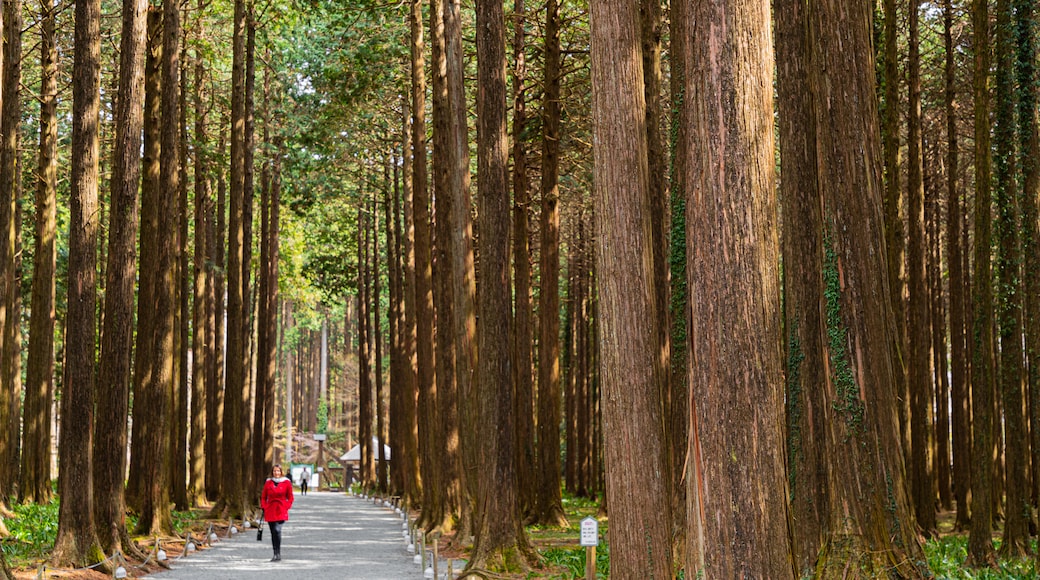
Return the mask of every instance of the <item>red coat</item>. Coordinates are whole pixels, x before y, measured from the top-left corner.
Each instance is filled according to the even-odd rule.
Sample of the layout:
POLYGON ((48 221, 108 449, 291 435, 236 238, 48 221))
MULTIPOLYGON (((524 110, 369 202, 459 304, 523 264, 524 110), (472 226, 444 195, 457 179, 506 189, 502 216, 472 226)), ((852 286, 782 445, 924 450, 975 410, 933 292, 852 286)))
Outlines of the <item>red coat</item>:
POLYGON ((262 491, 260 506, 264 513, 264 519, 270 522, 288 521, 288 513, 294 501, 293 488, 291 481, 285 477, 277 480, 268 477, 262 491))

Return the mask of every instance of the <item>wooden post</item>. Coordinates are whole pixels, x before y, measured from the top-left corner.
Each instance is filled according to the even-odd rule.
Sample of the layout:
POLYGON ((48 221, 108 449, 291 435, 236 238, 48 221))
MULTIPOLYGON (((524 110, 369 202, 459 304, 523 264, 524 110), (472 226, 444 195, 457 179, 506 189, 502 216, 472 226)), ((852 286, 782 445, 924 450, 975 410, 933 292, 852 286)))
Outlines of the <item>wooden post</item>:
POLYGON ((586 580, 596 580, 596 546, 586 546, 586 567, 585 576, 586 580))

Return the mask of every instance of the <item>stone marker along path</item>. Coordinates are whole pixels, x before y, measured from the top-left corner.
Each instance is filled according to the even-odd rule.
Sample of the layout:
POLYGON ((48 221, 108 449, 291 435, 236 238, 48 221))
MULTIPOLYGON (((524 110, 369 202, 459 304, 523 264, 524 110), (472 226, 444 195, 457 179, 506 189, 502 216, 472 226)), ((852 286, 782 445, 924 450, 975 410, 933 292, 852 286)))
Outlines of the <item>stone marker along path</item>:
MULTIPOLYGON (((256 528, 243 530, 232 538, 223 539, 212 548, 193 553, 170 563, 172 570, 150 575, 157 580, 260 580, 265 579, 296 580, 393 580, 423 579, 423 571, 407 550, 403 535, 403 519, 392 510, 370 500, 332 492, 310 492, 304 496, 297 494, 288 521, 283 528, 282 562, 269 562, 272 555, 269 529, 265 528, 262 542, 256 541, 256 528)), ((446 563, 441 561, 437 571, 442 575, 446 569, 446 563)))

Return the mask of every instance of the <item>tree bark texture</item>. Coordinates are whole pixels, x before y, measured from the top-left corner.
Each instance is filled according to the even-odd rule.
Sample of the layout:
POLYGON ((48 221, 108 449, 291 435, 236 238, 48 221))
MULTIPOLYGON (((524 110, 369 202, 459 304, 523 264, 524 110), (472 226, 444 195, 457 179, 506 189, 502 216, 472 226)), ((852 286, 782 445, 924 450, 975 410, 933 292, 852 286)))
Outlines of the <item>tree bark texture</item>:
POLYGON ((537 416, 538 498, 535 521, 548 525, 562 525, 566 520, 562 506, 559 459, 560 455, 559 436, 561 392, 560 388, 559 301, 560 251, 559 169, 560 163, 562 58, 561 53, 559 3, 555 0, 546 2, 545 55, 545 69, 542 120, 541 206, 540 219, 540 265, 537 416))
POLYGON ((639 2, 631 0, 618 2, 593 1, 590 5, 594 140, 594 183, 596 215, 596 260, 601 308, 599 346, 602 357, 603 421, 608 498, 611 520, 610 544, 612 572, 622 578, 641 576, 665 578, 672 574, 670 543, 665 456, 660 385, 662 380, 659 356, 659 338, 656 328, 656 293, 654 288, 647 145, 642 61, 636 55, 640 55, 639 2))
POLYGON ((481 250, 480 268, 481 292, 478 315, 479 369, 476 396, 480 470, 476 510, 475 542, 472 559, 466 570, 526 568, 534 555, 521 521, 515 458, 512 351, 512 301, 509 260, 509 230, 510 222, 506 85, 505 24, 502 1, 496 0, 477 0, 476 5, 476 44, 478 57, 477 100, 477 184, 481 250))
POLYGON ((781 351, 778 224, 776 214, 771 77, 769 65, 773 60, 768 2, 748 2, 714 5, 688 4, 679 32, 687 35, 685 93, 682 122, 690 127, 686 161, 688 276, 691 309, 690 346, 691 352, 689 457, 693 458, 687 491, 689 537, 686 561, 687 574, 701 573, 715 577, 793 577, 786 504, 777 500, 776 490, 786 490, 782 457, 783 368, 781 351))
POLYGON ((953 0, 944 0, 944 42, 946 51, 945 68, 945 96, 948 150, 947 155, 947 240, 950 307, 951 377, 951 420, 953 459, 953 494, 956 511, 956 528, 963 531, 969 527, 968 494, 970 487, 970 448, 971 444, 970 405, 968 386, 969 359, 967 338, 968 318, 968 288, 965 264, 966 250, 962 242, 965 225, 964 207, 958 185, 959 169, 959 150, 956 112, 956 66, 953 39, 953 0))
POLYGON ((63 421, 59 455, 62 471, 59 481, 60 506, 58 531, 51 557, 52 564, 91 565, 104 559, 94 526, 92 449, 95 387, 97 232, 100 87, 100 0, 77 0, 75 8, 72 153, 67 326, 65 374, 61 404, 63 421))
MULTIPOLYGON (((147 27, 147 3, 143 0, 125 0, 123 9, 118 99, 115 112, 116 134, 112 152, 112 172, 105 310, 99 366, 98 414, 95 435, 94 472, 95 486, 95 515, 99 538, 106 554, 118 549, 128 549, 131 544, 126 525, 125 479, 128 430, 127 420, 132 373, 134 306, 136 275, 136 245, 139 226, 138 193, 141 175, 141 133, 144 115, 144 61, 147 27)), ((38 182, 42 189, 53 174, 38 182)), ((41 176, 46 176, 43 159, 41 154, 41 176)), ((51 87, 56 98, 56 76, 51 87)), ((56 146, 56 129, 51 136, 56 146)))
POLYGON ((991 223, 989 89, 990 45, 988 0, 973 0, 971 9, 974 53, 974 72, 975 164, 974 251, 972 285, 972 312, 973 319, 971 353, 972 440, 971 523, 967 560, 977 566, 985 566, 995 562, 991 535, 993 502, 992 489, 995 470, 994 415, 995 349, 992 276, 990 250, 992 240, 991 223))
POLYGON ((45 0, 41 4, 41 43, 40 136, 36 190, 36 228, 30 320, 29 344, 23 420, 23 439, 20 478, 20 496, 23 501, 46 503, 50 499, 51 412, 54 396, 54 353, 56 242, 57 146, 58 53, 55 42, 55 9, 45 0))
POLYGON ((934 458, 932 454, 934 439, 932 407, 934 398, 931 368, 931 323, 929 307, 930 300, 927 282, 927 245, 925 224, 922 139, 921 128, 921 89, 920 66, 919 3, 915 0, 910 3, 908 72, 909 80, 908 144, 908 221, 909 237, 907 251, 909 298, 908 344, 910 345, 907 381, 911 407, 910 423, 911 441, 910 455, 912 498, 918 522, 927 537, 936 534, 934 458))

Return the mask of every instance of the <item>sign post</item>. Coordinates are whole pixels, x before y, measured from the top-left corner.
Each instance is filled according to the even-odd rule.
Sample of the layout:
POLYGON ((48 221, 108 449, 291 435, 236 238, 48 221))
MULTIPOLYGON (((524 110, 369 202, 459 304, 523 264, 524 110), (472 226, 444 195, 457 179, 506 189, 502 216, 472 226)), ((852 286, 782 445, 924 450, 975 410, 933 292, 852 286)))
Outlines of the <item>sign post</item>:
POLYGON ((580 545, 586 548, 586 567, 585 576, 586 580, 595 580, 596 576, 596 548, 599 542, 598 531, 598 522, 594 517, 588 516, 581 521, 580 532, 580 545))

